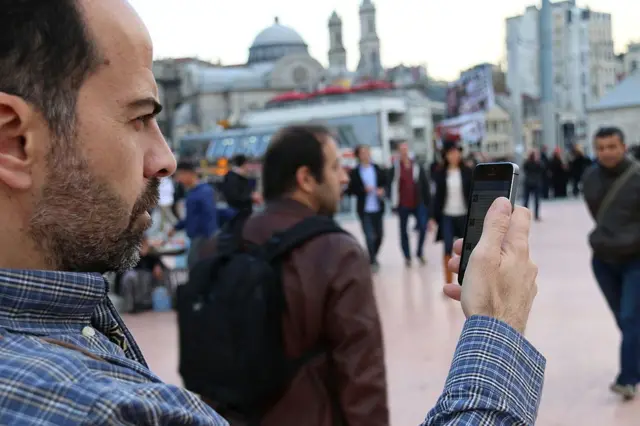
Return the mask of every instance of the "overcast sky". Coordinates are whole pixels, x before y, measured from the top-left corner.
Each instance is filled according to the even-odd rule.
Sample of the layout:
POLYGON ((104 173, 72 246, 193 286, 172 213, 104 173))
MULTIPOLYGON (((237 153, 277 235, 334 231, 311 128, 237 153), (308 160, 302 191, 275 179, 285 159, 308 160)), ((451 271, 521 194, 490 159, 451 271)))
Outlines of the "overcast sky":
MULTIPOLYGON (((258 32, 273 23, 274 17, 278 16, 281 23, 298 31, 308 44, 311 54, 323 64, 327 64, 328 36, 327 21, 334 9, 343 19, 343 36, 350 66, 355 67, 359 58, 358 43, 360 33, 358 11, 361 0, 267 0, 130 0, 148 26, 154 41, 156 57, 196 56, 210 60, 220 60, 225 64, 246 63, 249 46, 258 32)), ((460 71, 481 62, 498 62, 505 59, 505 18, 522 13, 531 2, 523 0, 373 0, 377 7, 377 23, 381 46, 382 61, 385 66, 424 64, 434 78, 455 79, 460 71)), ((592 0, 588 2, 578 1, 581 6, 590 6, 593 10, 612 13, 616 50, 621 52, 630 40, 640 40, 640 0, 592 0)))

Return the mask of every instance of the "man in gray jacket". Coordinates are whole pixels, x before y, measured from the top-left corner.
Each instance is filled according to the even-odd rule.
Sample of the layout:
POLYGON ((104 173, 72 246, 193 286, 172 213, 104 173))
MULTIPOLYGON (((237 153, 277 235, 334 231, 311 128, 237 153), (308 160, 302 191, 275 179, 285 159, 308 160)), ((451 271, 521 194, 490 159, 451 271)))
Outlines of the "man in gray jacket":
POLYGON ((626 154, 626 148, 622 131, 614 127, 600 129, 596 134, 594 143, 597 154, 597 163, 586 172, 583 179, 583 189, 586 202, 596 224, 589 237, 593 253, 592 265, 594 274, 622 334, 622 342, 620 350, 620 372, 610 389, 626 399, 632 399, 636 393, 636 386, 640 381, 640 170, 640 166, 626 154))

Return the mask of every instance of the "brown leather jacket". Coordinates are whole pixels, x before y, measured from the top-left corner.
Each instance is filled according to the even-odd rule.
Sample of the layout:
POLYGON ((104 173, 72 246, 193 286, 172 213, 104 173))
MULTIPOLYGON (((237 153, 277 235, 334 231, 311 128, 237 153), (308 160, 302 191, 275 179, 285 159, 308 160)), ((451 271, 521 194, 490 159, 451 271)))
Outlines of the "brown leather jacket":
MULTIPOLYGON (((327 342, 329 357, 322 355, 314 359, 301 369, 283 396, 262 419, 261 426, 389 426, 383 342, 378 312, 374 295, 368 258, 356 240, 347 234, 325 234, 314 239, 292 252, 283 267, 283 285, 288 307, 283 320, 284 343, 288 357, 297 358, 317 347, 320 341, 327 342)), ((304 218, 315 214, 312 210, 294 200, 284 200, 268 205, 265 211, 250 217, 244 229, 244 238, 258 244, 266 242, 273 233, 287 229, 304 218)), ((242 424, 227 413, 222 413, 234 426, 242 424)))

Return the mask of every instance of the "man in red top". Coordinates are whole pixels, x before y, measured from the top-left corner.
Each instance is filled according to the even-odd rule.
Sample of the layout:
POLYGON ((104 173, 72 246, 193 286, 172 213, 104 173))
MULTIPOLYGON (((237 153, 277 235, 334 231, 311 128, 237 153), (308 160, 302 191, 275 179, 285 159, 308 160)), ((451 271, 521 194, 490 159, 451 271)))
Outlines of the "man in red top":
POLYGON ((430 183, 426 172, 423 167, 410 158, 408 143, 404 142, 397 147, 401 158, 393 167, 393 177, 392 190, 395 195, 392 200, 397 203, 397 209, 400 220, 401 245, 407 266, 411 266, 411 254, 407 229, 409 216, 413 215, 416 219, 418 226, 418 244, 416 256, 422 265, 426 263, 423 254, 423 249, 427 228, 428 209, 431 199, 430 183))

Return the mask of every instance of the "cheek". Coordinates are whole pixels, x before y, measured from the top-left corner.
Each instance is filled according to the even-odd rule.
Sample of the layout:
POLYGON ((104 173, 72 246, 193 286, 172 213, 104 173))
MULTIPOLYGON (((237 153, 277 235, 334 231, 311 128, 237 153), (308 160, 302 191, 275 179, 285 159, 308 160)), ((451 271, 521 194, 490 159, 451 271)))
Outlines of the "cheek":
POLYGON ((123 129, 115 129, 111 125, 110 128, 96 128, 90 133, 85 133, 85 137, 80 141, 84 149, 88 164, 93 174, 104 182, 128 205, 133 205, 142 192, 144 184, 143 173, 143 155, 136 147, 136 141, 132 139, 133 129, 129 132, 123 129))

